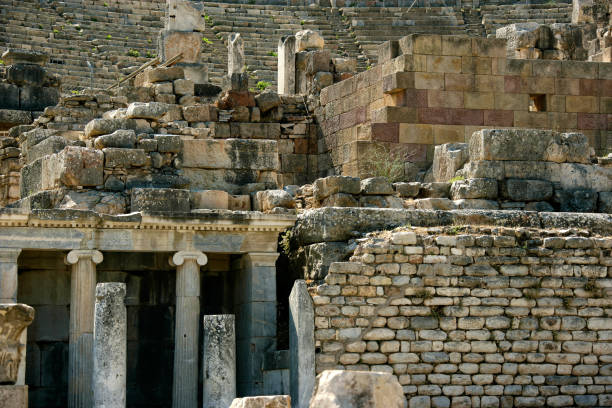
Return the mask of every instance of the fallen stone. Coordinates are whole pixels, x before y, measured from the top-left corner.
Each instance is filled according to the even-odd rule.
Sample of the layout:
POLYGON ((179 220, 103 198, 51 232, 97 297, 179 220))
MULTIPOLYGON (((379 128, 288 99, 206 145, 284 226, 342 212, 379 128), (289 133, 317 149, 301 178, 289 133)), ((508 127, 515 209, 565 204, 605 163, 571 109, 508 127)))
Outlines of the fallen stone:
POLYGON ((393 186, 400 197, 410 198, 418 196, 421 187, 421 183, 417 182, 408 182, 410 183, 403 182, 393 183, 393 186))
POLYGON ((551 198, 553 193, 553 186, 550 182, 542 180, 516 179, 508 179, 505 183, 504 195, 512 201, 545 201, 551 198))
POLYGON ((18 48, 10 48, 3 53, 1 58, 6 66, 18 64, 31 64, 43 66, 48 62, 49 58, 48 54, 42 52, 18 48))
POLYGON ((424 198, 422 199, 418 199, 414 201, 416 209, 427 210, 451 210, 456 208, 454 202, 447 198, 424 198))
POLYGON ((303 30, 295 34, 296 42, 296 52, 299 52, 309 50, 323 49, 325 44, 324 38, 317 32, 309 29, 303 30))
POLYGON ((120 168, 141 167, 145 165, 147 161, 147 156, 143 149, 117 148, 105 148, 101 150, 104 154, 104 168, 120 168))
POLYGON ((180 136, 176 135, 168 135, 158 134, 154 135, 154 139, 157 143, 157 151, 164 153, 178 153, 182 151, 183 145, 183 141, 180 136))
POLYGON ((360 207, 359 203, 353 195, 344 193, 335 193, 326 198, 320 203, 324 207, 360 207))
POLYGON ((146 103, 138 102, 133 102, 128 106, 126 114, 126 118, 137 119, 149 119, 156 120, 161 118, 165 115, 169 108, 167 104, 158 102, 150 102, 146 103))
POLYGON ((497 198, 498 192, 498 184, 495 179, 483 178, 473 178, 475 179, 460 180, 453 183, 450 190, 450 195, 454 200, 463 199, 493 199, 497 198))
POLYGON ((60 136, 50 136, 41 142, 27 149, 26 154, 27 159, 26 161, 28 164, 42 157, 62 151, 67 144, 67 140, 60 136))
POLYGON ((104 155, 102 151, 88 148, 72 146, 67 146, 61 152, 49 156, 45 156, 42 160, 42 180, 41 184, 43 189, 52 189, 60 186, 75 187, 82 186, 91 187, 103 185, 103 173, 104 155))
POLYGON ((174 94, 183 96, 186 95, 194 95, 194 82, 190 80, 184 79, 178 79, 173 81, 173 88, 174 94))
POLYGON ((217 121, 218 115, 217 108, 212 105, 194 105, 192 106, 187 106, 183 107, 183 115, 185 120, 189 122, 202 122, 217 121))
POLYGON ((110 134, 97 137, 94 141, 94 147, 97 149, 101 149, 109 147, 116 148, 134 148, 136 140, 136 135, 134 130, 126 130, 120 129, 110 134))
POLYGON ((435 146, 432 168, 434 181, 439 182, 447 182, 455 177, 456 172, 465 164, 469 157, 469 145, 466 143, 451 143, 435 146))
POLYGON ((227 192, 219 190, 205 190, 203 191, 195 191, 191 192, 191 204, 193 209, 229 209, 230 196, 227 192))
POLYGON ((351 408, 358 407, 381 408, 404 408, 405 400, 402 388, 398 381, 396 376, 388 373, 355 371, 327 370, 317 376, 313 396, 310 402, 310 408, 351 408))
POLYGON ((370 195, 390 195, 394 193, 393 187, 387 179, 383 177, 374 177, 361 180, 361 194, 370 195))
POLYGON ((263 396, 251 397, 237 398, 232 401, 230 408, 291 408, 291 399, 289 395, 278 395, 276 396, 263 396))
POLYGON ((316 200, 322 200, 336 193, 359 194, 361 189, 360 179, 346 176, 329 176, 329 177, 317 179, 313 184, 313 195, 316 200))
POLYGON ((445 198, 449 197, 451 183, 445 182, 435 182, 431 183, 425 183, 421 184, 421 187, 418 198, 445 198))
POLYGON ((71 191, 67 193, 59 204, 57 208, 62 209, 84 210, 88 210, 103 214, 108 214, 112 215, 125 214, 127 209, 127 200, 122 194, 116 193, 108 193, 89 190, 91 191, 71 191))
POLYGON ((135 87, 146 86, 147 84, 161 82, 173 81, 177 79, 181 79, 184 78, 184 71, 182 67, 176 66, 171 67, 161 67, 149 69, 144 71, 136 76, 135 81, 135 87))
MULTIPOLYGON (((18 377, 18 368, 24 355, 25 348, 21 343, 21 336, 24 330, 32 323, 36 311, 30 305, 20 304, 0 304, 0 355, 3 357, 0 360, 0 384, 16 384, 18 377)), ((10 400, 8 404, 10 407, 10 400)))
POLYGON ((278 207, 285 208, 295 208, 295 200, 289 193, 283 190, 265 190, 263 191, 259 191, 254 194, 253 207, 255 211, 268 212, 278 207))
POLYGON ((496 38, 502 38, 507 40, 508 57, 514 57, 514 51, 520 48, 549 48, 547 47, 539 47, 538 41, 539 43, 541 25, 536 22, 526 22, 522 23, 516 23, 496 29, 496 38))
POLYGON ((272 91, 265 91, 255 96, 255 101, 258 107, 262 113, 268 112, 268 111, 281 105, 281 100, 277 93, 272 91))
POLYGON ((138 127, 136 121, 131 119, 94 119, 85 125, 84 135, 87 138, 92 138, 100 135, 111 134, 117 130, 124 129, 129 129, 136 130, 138 127))

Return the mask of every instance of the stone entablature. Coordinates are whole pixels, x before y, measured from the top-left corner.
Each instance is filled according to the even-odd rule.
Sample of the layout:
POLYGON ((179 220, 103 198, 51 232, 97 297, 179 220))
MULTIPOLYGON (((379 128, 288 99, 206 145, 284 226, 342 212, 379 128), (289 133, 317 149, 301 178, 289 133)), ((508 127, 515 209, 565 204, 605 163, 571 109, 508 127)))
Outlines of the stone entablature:
POLYGON ((365 177, 370 159, 382 145, 403 158, 423 166, 432 162, 434 145, 467 141, 474 131, 492 127, 546 128, 562 131, 580 131, 586 135, 591 146, 599 153, 607 152, 607 116, 610 111, 611 64, 575 61, 523 60, 506 59, 506 40, 428 35, 412 35, 395 42, 381 44, 379 65, 368 71, 326 88, 321 93, 321 108, 315 112, 322 127, 322 137, 319 144, 319 174, 325 174, 331 170, 339 174, 365 177))

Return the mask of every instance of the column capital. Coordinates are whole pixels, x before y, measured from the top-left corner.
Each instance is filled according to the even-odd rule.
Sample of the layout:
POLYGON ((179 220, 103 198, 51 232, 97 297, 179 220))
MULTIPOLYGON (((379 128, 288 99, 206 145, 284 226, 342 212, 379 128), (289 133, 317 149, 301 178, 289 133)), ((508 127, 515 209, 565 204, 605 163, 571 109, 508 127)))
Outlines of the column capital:
POLYGON ((103 255, 100 251, 96 250, 71 250, 66 256, 65 260, 67 264, 72 265, 77 263, 80 259, 84 258, 88 258, 97 265, 103 261, 103 255))
POLYGON ((266 252, 251 252, 247 253, 243 256, 246 261, 251 263, 257 266, 275 266, 277 258, 279 257, 279 253, 273 252, 268 253, 266 252))
POLYGON ((171 266, 180 266, 184 264, 186 260, 194 260, 199 266, 203 266, 207 264, 208 258, 203 252, 199 251, 179 251, 172 256, 169 260, 171 266))
POLYGON ((19 248, 0 248, 0 263, 16 263, 19 256, 22 250, 19 248))

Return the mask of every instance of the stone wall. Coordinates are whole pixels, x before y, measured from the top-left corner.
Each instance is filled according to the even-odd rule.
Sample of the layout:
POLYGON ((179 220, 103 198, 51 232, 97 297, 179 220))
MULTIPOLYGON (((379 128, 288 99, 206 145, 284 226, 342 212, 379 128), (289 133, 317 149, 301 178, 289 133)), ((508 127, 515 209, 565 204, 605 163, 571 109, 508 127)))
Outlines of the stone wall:
POLYGON ((611 77, 609 64, 575 61, 523 60, 506 59, 506 40, 440 36, 413 35, 381 46, 379 59, 382 63, 368 71, 324 89, 321 93, 321 106, 315 111, 322 129, 322 136, 319 141, 319 176, 331 173, 363 177, 369 175, 373 158, 381 148, 394 152, 397 158, 425 166, 432 162, 435 144, 467 141, 474 131, 489 127, 545 128, 563 131, 580 131, 586 135, 590 144, 599 154, 607 152, 609 145, 607 133, 611 77))
MULTIPOLYGON (((334 368, 390 372, 397 376, 412 407, 475 406, 486 407, 509 406, 606 406, 611 404, 612 321, 609 316, 611 301, 610 273, 612 240, 581 229, 547 229, 464 226, 460 222, 453 226, 424 228, 403 228, 374 234, 360 240, 349 262, 332 263, 324 284, 311 288, 315 308, 316 372, 334 368)), ((344 217, 350 225, 352 217, 344 217)))

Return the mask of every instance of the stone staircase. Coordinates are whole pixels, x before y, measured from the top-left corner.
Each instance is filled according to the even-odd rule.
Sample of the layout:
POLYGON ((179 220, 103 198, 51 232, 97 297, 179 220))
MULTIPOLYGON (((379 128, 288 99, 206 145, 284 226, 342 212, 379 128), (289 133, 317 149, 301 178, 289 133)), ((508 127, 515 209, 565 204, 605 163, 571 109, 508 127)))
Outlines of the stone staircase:
POLYGON ((463 9, 462 13, 464 21, 466 26, 466 30, 468 35, 474 37, 486 37, 486 32, 485 28, 482 23, 482 15, 480 10, 471 8, 472 9, 463 9))
POLYGON ((467 35, 466 26, 460 10, 452 7, 416 7, 412 8, 402 7, 365 7, 361 8, 341 8, 342 18, 350 28, 352 35, 360 49, 367 57, 369 65, 374 65, 377 60, 377 46, 386 40, 396 40, 407 35, 417 33, 426 33, 448 35, 467 35))
POLYGON ((563 3, 547 3, 545 4, 537 4, 527 5, 523 4, 505 5, 485 5, 481 7, 482 21, 487 35, 495 35, 496 29, 513 23, 532 22, 537 22, 542 24, 563 23, 571 23, 572 4, 563 3))

